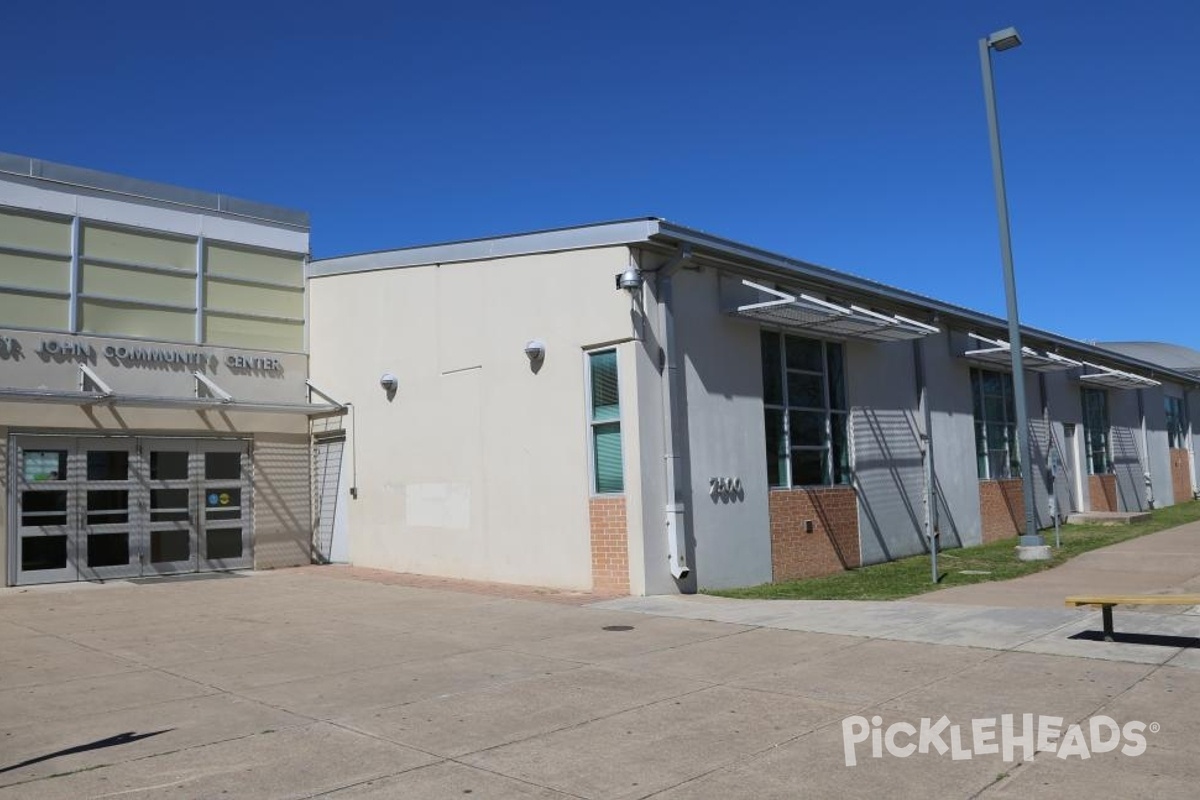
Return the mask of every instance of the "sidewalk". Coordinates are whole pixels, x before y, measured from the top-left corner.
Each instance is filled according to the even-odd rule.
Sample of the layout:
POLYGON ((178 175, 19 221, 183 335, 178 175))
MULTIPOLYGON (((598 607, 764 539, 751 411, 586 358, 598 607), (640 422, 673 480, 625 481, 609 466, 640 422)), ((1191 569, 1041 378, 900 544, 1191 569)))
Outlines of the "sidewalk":
MULTIPOLYGON (((1200 670, 1200 649, 1169 644, 1111 643, 1071 637, 1101 628, 1099 610, 1065 608, 1064 597, 1073 594, 1104 592, 1163 594, 1200 591, 1200 523, 1193 523, 1081 555, 1059 567, 1013 580, 946 589, 900 601, 817 601, 728 599, 704 595, 624 598, 592 604, 597 608, 818 633, 859 636, 889 640, 1051 654, 1134 663, 1164 664, 1200 670)), ((1200 636, 1200 607, 1179 607, 1167 614, 1160 605, 1152 612, 1142 610, 1128 630, 1150 636, 1182 639, 1200 636)), ((1118 611, 1117 630, 1126 614, 1118 611)))
MULTIPOLYGON (((1065 596, 1076 594, 1114 593, 1163 594, 1200 592, 1200 522, 1194 522, 1083 554, 1056 568, 1004 582, 983 583, 940 590, 913 598, 914 603, 948 603, 997 607, 1062 609, 1065 596)), ((1053 545, 1053 532, 1046 539, 1053 545)))

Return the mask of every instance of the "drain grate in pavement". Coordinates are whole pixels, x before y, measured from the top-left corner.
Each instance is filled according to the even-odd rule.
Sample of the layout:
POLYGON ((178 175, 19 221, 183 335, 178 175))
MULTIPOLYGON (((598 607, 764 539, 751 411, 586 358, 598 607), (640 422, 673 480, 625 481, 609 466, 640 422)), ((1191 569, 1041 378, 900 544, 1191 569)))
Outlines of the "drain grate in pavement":
POLYGON ((611 625, 607 626, 603 626, 602 630, 612 632, 629 631, 634 629, 634 626, 628 625, 611 625))

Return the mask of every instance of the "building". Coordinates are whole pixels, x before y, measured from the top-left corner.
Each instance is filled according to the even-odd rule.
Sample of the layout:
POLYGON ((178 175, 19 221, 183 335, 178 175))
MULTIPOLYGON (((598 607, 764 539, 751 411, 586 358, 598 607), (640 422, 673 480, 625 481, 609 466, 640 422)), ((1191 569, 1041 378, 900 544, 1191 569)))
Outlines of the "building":
POLYGON ((355 564, 444 576, 640 594, 735 586, 821 574, 928 551, 931 536, 945 549, 1014 537, 1023 529, 1022 479, 1033 480, 1039 528, 1072 511, 1139 510, 1192 498, 1196 491, 1195 418, 1187 399, 1200 383, 1197 374, 1039 330, 1023 332, 1035 464, 1024 466, 1016 453, 1014 403, 1005 320, 722 239, 658 219, 642 219, 313 261, 309 266, 312 374, 317 383, 353 405, 343 490, 345 517, 334 533, 355 564))
POLYGON ((305 276, 310 223, 304 213, 9 155, 0 155, 0 485, 0 555, 6 585, 129 577, 254 567, 259 569, 309 563, 312 557, 310 416, 337 415, 342 409, 329 401, 309 402, 305 276))
POLYGON ((1026 466, 1017 455, 1006 321, 653 218, 309 261, 305 213, 0 153, 0 555, 6 585, 337 562, 444 576, 609 592, 672 593, 817 575, 929 551, 1015 537, 1023 527, 1022 480, 1033 480, 1039 527, 1075 510, 1140 510, 1190 499, 1196 493, 1195 413, 1188 399, 1200 384, 1200 358, 1184 348, 1146 343, 1101 347, 1030 328, 1024 333, 1035 463, 1026 466))

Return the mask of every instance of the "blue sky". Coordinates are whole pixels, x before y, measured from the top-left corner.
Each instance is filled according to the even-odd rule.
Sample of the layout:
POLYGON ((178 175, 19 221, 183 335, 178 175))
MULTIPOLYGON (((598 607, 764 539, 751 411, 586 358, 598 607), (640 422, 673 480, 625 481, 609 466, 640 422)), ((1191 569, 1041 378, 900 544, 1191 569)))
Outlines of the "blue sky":
POLYGON ((999 315, 1004 304, 977 40, 992 30, 1015 24, 1026 44, 995 59, 1022 321, 1087 340, 1159 339, 1200 348, 1194 301, 1200 243, 1200 2, 1091 0, 764 2, 583 2, 301 3, 214 0, 199 5, 115 0, 109 3, 16 3, 6 6, 0 150, 306 209, 313 217, 312 250, 317 257, 622 218, 652 215, 999 315))

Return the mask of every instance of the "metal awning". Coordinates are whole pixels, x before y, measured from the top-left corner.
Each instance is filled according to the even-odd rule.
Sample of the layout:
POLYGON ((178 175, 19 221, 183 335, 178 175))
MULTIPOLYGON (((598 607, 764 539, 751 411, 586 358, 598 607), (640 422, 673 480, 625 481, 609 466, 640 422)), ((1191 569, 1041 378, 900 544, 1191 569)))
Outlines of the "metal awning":
POLYGON ((1128 389, 1134 389, 1154 387, 1162 385, 1158 381, 1135 374, 1088 362, 1083 362, 1084 367, 1095 371, 1081 374, 1079 379, 1083 383, 1109 388, 1128 389))
POLYGON ((147 407, 270 413, 298 413, 310 416, 332 415, 345 413, 345 407, 333 404, 299 403, 271 403, 240 401, 224 401, 207 398, 122 394, 110 394, 54 390, 0 388, 0 402, 37 402, 85 406, 108 405, 123 407, 147 407))
MULTIPOLYGON (((971 332, 967 336, 989 346, 982 348, 965 351, 961 356, 973 361, 1011 368, 1011 343, 1001 339, 994 339, 971 332)), ((1040 352, 1028 347, 1022 346, 1023 366, 1029 370, 1039 372, 1055 372, 1083 367, 1083 363, 1048 351, 1040 352)))
POLYGON ((861 339, 884 342, 911 340, 941 332, 939 328, 898 315, 890 315, 853 305, 845 306, 803 294, 793 294, 743 279, 741 284, 767 295, 770 299, 759 302, 741 305, 730 312, 735 315, 791 329, 841 338, 861 339))
MULTIPOLYGON (((72 391, 49 389, 23 389, 0 387, 0 402, 32 402, 87 406, 106 405, 130 407, 174 408, 196 410, 218 410, 265 413, 297 413, 309 416, 323 416, 344 414, 347 406, 333 401, 326 403, 284 403, 239 401, 202 373, 193 373, 199 383, 213 395, 209 397, 191 397, 126 394, 114 392, 102 378, 86 365, 80 365, 80 391, 72 391), (88 390, 89 383, 100 391, 88 390)), ((323 392, 316 390, 318 394, 330 400, 323 392)))

